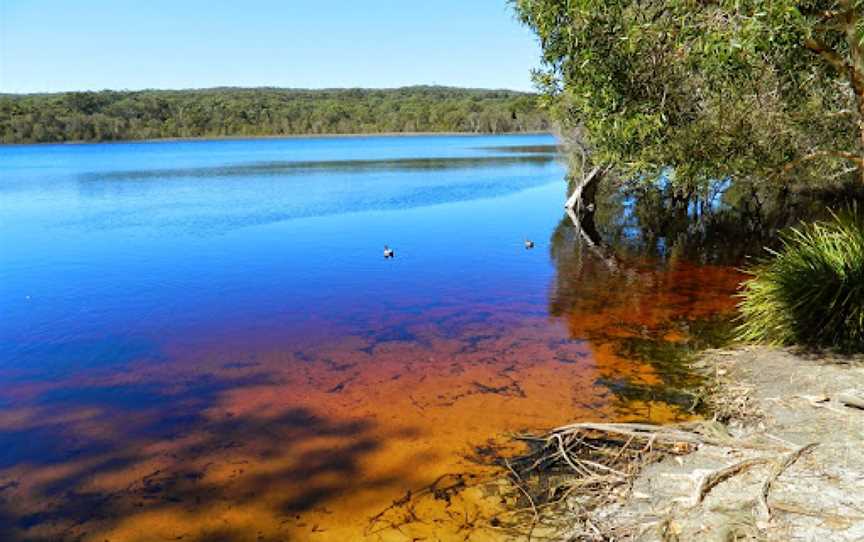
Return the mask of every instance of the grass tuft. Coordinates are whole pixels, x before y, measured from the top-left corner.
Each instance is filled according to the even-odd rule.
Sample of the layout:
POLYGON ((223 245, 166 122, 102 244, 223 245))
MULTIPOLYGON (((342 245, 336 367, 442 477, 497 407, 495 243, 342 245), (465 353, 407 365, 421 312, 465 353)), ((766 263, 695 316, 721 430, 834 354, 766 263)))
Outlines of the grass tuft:
POLYGON ((742 287, 740 309, 743 322, 736 328, 739 340, 780 345, 801 345, 820 348, 827 347, 848 351, 864 351, 864 217, 856 207, 846 212, 833 215, 833 219, 795 228, 782 235, 782 249, 772 252, 769 259, 749 271, 752 276, 742 287))

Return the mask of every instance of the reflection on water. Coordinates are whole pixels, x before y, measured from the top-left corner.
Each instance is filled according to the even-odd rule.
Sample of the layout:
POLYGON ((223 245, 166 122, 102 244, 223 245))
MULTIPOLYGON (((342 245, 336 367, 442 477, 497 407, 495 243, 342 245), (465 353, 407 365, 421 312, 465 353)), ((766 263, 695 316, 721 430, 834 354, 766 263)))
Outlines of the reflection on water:
MULTIPOLYGON (((617 252, 602 240, 591 217, 581 221, 570 210, 553 235, 553 255, 557 271, 553 292, 550 298, 550 314, 566 320, 571 335, 586 338, 597 348, 612 351, 609 366, 601 369, 603 383, 624 400, 625 412, 633 412, 634 405, 644 401, 653 401, 685 407, 694 400, 685 391, 698 383, 687 369, 688 354, 702 348, 718 346, 728 338, 729 316, 734 312, 735 301, 732 296, 743 276, 731 267, 712 264, 696 264, 673 253, 662 259, 655 254, 617 252), (651 376, 645 379, 640 371, 631 372, 635 367, 650 368, 651 376)), ((644 412, 644 418, 652 418, 650 412, 644 412)))
POLYGON ((562 151, 562 147, 558 145, 508 145, 506 146, 494 146, 482 147, 486 150, 505 153, 516 153, 539 154, 556 154, 562 151))
POLYGON ((622 251, 605 244, 591 227, 560 213, 565 191, 560 163, 528 154, 555 146, 549 136, 470 138, 388 138, 121 145, 0 149, 0 159, 14 165, 0 213, 4 233, 0 282, 3 307, 0 378, 11 385, 0 388, 0 540, 322 540, 501 539, 486 520, 502 506, 493 487, 477 484, 493 471, 476 463, 476 455, 508 432, 545 428, 579 419, 667 421, 691 416, 685 353, 717 327, 704 323, 729 314, 739 274, 729 267, 699 264, 673 253, 622 251), (389 505, 431 484, 429 496, 410 511, 389 505), (350 206, 359 187, 375 205, 350 206), (384 242, 397 248, 397 259, 384 261, 380 255, 384 242), (417 199, 406 195, 418 184, 427 187, 417 199), (538 242, 535 251, 522 248, 526 236, 538 242), (500 160, 501 147, 520 159, 500 160), (342 157, 367 165, 334 164, 342 157))
MULTIPOLYGON (((109 181, 181 178, 196 178, 262 176, 275 175, 279 176, 300 175, 321 171, 330 173, 341 171, 358 173, 393 170, 402 172, 415 170, 428 171, 455 169, 482 168, 492 166, 504 166, 524 163, 529 164, 544 164, 555 160, 554 146, 552 150, 540 151, 540 155, 489 156, 438 158, 412 158, 365 160, 299 161, 279 162, 271 162, 197 168, 155 169, 90 173, 81 176, 83 181, 109 181)), ((523 147, 517 147, 513 152, 536 152, 525 151, 523 147)))

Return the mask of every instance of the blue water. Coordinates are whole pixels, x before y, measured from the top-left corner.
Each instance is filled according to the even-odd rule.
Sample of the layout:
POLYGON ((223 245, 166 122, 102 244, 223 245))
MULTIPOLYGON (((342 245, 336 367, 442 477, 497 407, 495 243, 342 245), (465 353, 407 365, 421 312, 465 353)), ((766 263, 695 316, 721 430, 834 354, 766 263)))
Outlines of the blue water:
POLYGON ((553 271, 548 255, 548 239, 558 221, 565 190, 563 165, 550 153, 507 151, 506 147, 555 145, 552 135, 497 136, 363 137, 0 147, 0 369, 41 378, 89 367, 121 366, 133 358, 166 359, 166 343, 212 343, 228 330, 233 338, 254 348, 263 338, 293 331, 312 321, 354 326, 357 331, 380 325, 370 319, 384 308, 410 312, 452 300, 496 303, 506 296, 542 298, 553 271), (387 262, 381 257, 384 243, 395 248, 397 257, 387 262), (529 253, 521 245, 526 236, 535 240, 539 248, 529 253))
MULTIPOLYGON (((551 135, 506 136, 352 137, 79 145, 0 146, 0 540, 144 540, 262 540, 361 540, 371 518, 405 495, 466 467, 465 453, 504 434, 551 427, 579 419, 668 421, 679 414, 682 401, 664 387, 683 383, 683 368, 645 359, 643 335, 682 337, 692 321, 730 308, 739 277, 733 270, 695 264, 678 255, 658 260, 620 256, 610 247, 583 240, 588 234, 563 213, 565 168, 551 135), (397 251, 394 260, 382 257, 385 243, 397 251)), ((463 537, 461 512, 446 518, 421 518, 463 537)))

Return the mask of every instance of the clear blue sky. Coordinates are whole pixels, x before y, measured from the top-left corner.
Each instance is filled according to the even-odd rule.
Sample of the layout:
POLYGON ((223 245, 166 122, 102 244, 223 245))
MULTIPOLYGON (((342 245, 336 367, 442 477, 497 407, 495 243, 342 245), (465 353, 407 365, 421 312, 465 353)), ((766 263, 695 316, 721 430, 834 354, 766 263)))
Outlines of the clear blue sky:
POLYGON ((92 89, 191 88, 219 86, 342 87, 390 87, 418 84, 435 84, 491 88, 531 89, 530 70, 539 64, 539 48, 531 33, 519 25, 505 0, 0 0, 0 92, 32 92, 92 89))

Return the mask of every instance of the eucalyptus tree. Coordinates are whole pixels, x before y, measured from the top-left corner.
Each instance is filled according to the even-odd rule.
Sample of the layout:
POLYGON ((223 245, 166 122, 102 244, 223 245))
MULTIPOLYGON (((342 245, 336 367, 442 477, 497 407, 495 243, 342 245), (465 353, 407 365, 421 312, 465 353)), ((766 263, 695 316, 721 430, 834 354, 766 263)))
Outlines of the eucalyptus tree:
POLYGON ((666 178, 685 195, 723 179, 760 186, 788 186, 793 183, 825 183, 857 177, 864 180, 864 0, 822 1, 778 0, 512 0, 519 18, 538 35, 543 53, 543 67, 534 74, 545 103, 568 133, 578 131, 583 148, 592 163, 612 166, 621 177, 646 183, 666 178))

